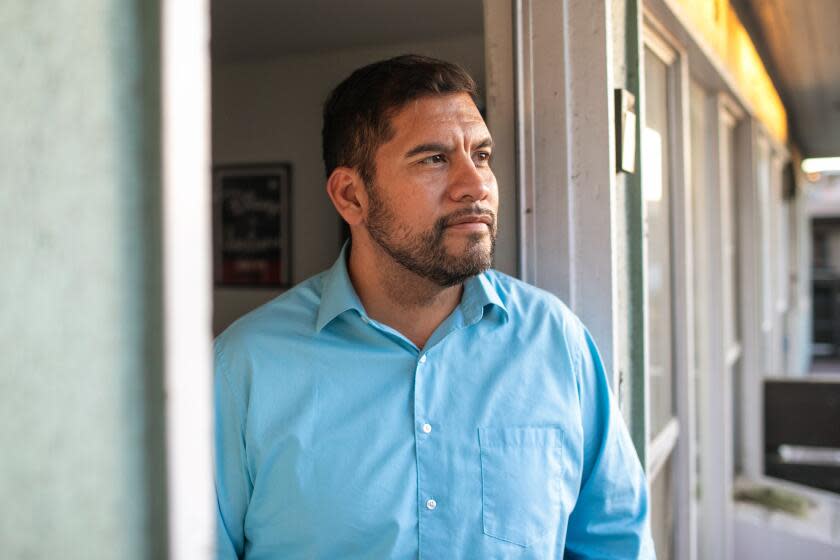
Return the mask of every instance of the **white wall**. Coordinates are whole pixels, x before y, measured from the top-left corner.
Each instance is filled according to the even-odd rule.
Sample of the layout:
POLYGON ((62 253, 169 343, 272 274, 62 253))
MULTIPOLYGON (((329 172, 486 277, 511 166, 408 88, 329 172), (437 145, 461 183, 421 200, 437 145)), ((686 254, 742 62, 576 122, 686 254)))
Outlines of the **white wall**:
MULTIPOLYGON (((214 165, 262 162, 290 162, 292 166, 292 270, 294 284, 332 265, 340 248, 340 221, 325 192, 325 178, 321 152, 322 105, 331 89, 358 67, 374 61, 409 52, 434 56, 461 64, 473 75, 483 93, 484 87, 484 44, 481 34, 421 43, 388 45, 337 51, 297 54, 275 59, 240 63, 214 64, 212 82, 212 152, 214 165)), ((214 332, 218 333, 237 317, 277 295, 279 291, 269 290, 218 288, 214 292, 214 332)))

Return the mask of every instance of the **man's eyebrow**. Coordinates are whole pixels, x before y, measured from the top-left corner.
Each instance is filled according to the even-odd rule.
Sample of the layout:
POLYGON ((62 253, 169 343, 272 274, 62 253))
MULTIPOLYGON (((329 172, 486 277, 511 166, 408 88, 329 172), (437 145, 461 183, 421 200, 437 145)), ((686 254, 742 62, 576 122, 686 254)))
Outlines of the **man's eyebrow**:
MULTIPOLYGON (((410 158, 417 155, 424 153, 436 152, 447 153, 451 151, 453 147, 438 143, 424 143, 411 148, 405 155, 406 158, 410 158)), ((493 146, 493 138, 487 137, 480 142, 474 149, 488 148, 493 146)))
POLYGON ((488 137, 484 139, 475 147, 476 149, 483 148, 492 148, 493 146, 493 142, 492 138, 488 137))
POLYGON ((447 153, 451 151, 451 147, 440 143, 426 143, 415 146, 406 153, 404 157, 408 158, 422 153, 439 152, 447 153))

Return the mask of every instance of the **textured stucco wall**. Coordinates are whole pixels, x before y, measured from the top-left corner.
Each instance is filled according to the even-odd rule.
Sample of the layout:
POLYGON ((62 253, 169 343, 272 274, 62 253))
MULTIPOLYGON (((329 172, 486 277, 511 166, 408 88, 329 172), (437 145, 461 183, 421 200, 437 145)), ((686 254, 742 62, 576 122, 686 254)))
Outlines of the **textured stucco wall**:
POLYGON ((3 259, 0 287, 0 498, 3 507, 0 534, 4 558, 47 558, 78 559, 162 557, 165 535, 160 374, 159 201, 158 18, 154 2, 93 0, 79 2, 57 1, 5 2, 0 7, 0 203, 0 253, 3 259))

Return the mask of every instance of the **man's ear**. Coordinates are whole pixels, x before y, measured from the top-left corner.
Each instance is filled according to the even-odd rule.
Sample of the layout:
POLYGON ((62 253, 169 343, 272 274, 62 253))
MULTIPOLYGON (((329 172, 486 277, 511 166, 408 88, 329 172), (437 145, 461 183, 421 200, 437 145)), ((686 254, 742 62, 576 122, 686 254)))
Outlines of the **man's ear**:
POLYGON ((351 227, 363 223, 364 217, 364 209, 367 204, 367 199, 363 181, 359 175, 354 169, 347 167, 336 167, 327 180, 326 188, 329 196, 337 211, 351 227))

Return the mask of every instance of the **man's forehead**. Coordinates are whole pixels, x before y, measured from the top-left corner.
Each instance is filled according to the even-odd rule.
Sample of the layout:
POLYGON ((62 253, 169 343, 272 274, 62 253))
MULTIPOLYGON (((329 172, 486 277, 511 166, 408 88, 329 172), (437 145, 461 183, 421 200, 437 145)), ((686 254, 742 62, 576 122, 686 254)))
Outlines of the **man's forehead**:
POLYGON ((471 97, 466 93, 452 93, 454 94, 430 95, 424 96, 410 101, 396 112, 391 119, 392 124, 398 129, 403 128, 402 125, 412 128, 417 127, 432 127, 449 123, 458 123, 466 125, 478 125, 485 126, 481 115, 471 97))

